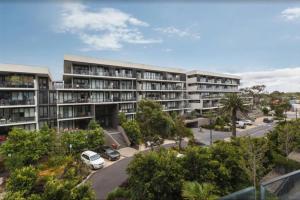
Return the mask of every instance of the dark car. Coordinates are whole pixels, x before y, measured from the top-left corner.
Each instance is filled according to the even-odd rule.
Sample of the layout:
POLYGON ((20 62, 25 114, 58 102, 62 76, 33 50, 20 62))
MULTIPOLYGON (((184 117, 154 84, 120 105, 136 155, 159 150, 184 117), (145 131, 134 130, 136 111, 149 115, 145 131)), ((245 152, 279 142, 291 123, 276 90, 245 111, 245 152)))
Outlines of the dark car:
POLYGON ((264 123, 272 123, 274 121, 273 118, 269 117, 265 118, 263 120, 264 123))
POLYGON ((114 161, 119 159, 120 157, 120 153, 116 150, 108 146, 103 146, 100 150, 100 152, 101 156, 111 161, 114 161))

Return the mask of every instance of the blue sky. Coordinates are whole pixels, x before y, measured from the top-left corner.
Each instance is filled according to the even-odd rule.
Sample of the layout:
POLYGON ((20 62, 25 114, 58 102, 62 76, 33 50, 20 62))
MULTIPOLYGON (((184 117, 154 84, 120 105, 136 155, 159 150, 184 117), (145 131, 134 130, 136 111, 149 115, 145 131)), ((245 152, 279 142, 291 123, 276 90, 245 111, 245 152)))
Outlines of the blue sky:
POLYGON ((255 1, 246 3, 235 1, 216 3, 190 1, 189 3, 182 3, 175 1, 148 3, 144 1, 130 1, 126 3, 119 1, 107 2, 85 1, 69 3, 60 3, 56 1, 50 1, 46 3, 39 3, 32 1, 28 3, 3 1, 0 5, 0 63, 9 63, 48 66, 56 79, 62 79, 63 59, 63 54, 71 54, 128 61, 162 66, 177 67, 240 74, 243 78, 244 86, 255 84, 266 84, 269 90, 300 91, 300 3, 291 1, 286 3, 272 3, 255 1), (293 86, 289 85, 292 80, 293 86))

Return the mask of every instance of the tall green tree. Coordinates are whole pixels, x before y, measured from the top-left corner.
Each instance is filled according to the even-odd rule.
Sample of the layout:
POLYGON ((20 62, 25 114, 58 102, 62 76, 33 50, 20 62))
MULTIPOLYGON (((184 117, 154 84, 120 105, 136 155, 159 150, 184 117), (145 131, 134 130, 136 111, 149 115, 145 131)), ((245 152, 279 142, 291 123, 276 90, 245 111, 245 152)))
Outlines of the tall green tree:
POLYGON ((240 112, 246 115, 249 111, 249 110, 245 104, 243 98, 239 95, 235 93, 231 93, 231 94, 226 95, 224 99, 221 100, 221 103, 223 107, 222 109, 223 111, 228 113, 231 115, 232 131, 232 137, 236 137, 236 129, 237 113, 240 112))
POLYGON ((174 152, 162 149, 158 152, 152 151, 146 154, 137 154, 132 162, 128 166, 127 170, 129 177, 129 188, 132 195, 131 199, 136 200, 144 199, 151 200, 159 200, 157 199, 166 200, 171 199, 173 200, 180 199, 181 195, 181 190, 183 178, 181 165, 178 161, 174 152))
POLYGON ((24 166, 36 163, 42 157, 49 154, 52 150, 53 139, 53 135, 52 130, 46 128, 39 131, 29 131, 22 129, 15 128, 9 132, 7 141, 0 147, 0 151, 2 156, 5 160, 5 164, 8 169, 12 170, 24 166))
POLYGON ((141 130, 142 135, 144 140, 153 140, 154 137, 159 136, 163 138, 166 138, 170 136, 173 128, 174 127, 174 123, 172 119, 168 113, 165 112, 164 113, 160 104, 156 102, 148 100, 143 100, 138 103, 138 107, 137 111, 136 118, 141 130))
POLYGON ((215 193, 215 189, 214 185, 207 183, 200 184, 197 182, 184 182, 182 192, 182 197, 187 200, 217 200, 218 198, 218 197, 215 193))
POLYGON ((187 128, 184 122, 184 118, 181 116, 176 116, 174 120, 174 126, 173 133, 178 142, 178 145, 179 149, 182 149, 182 142, 183 138, 187 137, 189 138, 193 137, 193 133, 191 129, 187 128))

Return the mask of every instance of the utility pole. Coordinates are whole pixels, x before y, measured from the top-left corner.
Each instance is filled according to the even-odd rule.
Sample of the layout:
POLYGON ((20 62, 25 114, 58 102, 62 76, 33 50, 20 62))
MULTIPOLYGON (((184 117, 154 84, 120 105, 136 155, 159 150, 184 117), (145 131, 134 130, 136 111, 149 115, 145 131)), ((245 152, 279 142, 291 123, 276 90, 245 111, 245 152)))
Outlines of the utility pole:
POLYGON ((212 119, 210 117, 210 147, 212 144, 212 119))
POLYGON ((296 121, 297 119, 297 107, 296 109, 296 121))

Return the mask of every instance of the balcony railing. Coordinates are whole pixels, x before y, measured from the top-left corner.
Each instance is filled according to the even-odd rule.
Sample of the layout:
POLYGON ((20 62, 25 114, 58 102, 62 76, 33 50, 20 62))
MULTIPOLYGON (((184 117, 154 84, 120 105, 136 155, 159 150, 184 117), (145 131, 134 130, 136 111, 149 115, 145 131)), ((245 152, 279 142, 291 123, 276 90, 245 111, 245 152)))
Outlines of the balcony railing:
POLYGON ((90 112, 80 112, 70 113, 72 114, 65 112, 67 113, 63 113, 58 115, 59 119, 73 118, 84 117, 92 117, 92 113, 90 112))
POLYGON ((4 82, 0 83, 0 88, 34 88, 34 84, 33 82, 31 83, 20 83, 6 82, 2 83, 4 82))
POLYGON ((9 117, 5 116, 1 116, 0 119, 0 125, 9 124, 19 123, 28 122, 33 122, 35 121, 35 117, 15 117, 13 116, 9 117))
POLYGON ((0 106, 4 106, 19 105, 33 105, 35 104, 34 99, 26 100, 15 100, 5 99, 1 99, 0 102, 0 106))
POLYGON ((128 73, 120 73, 104 71, 103 72, 99 71, 80 70, 73 70, 73 74, 88 75, 96 76, 100 76, 117 77, 134 78, 132 74, 128 73))

